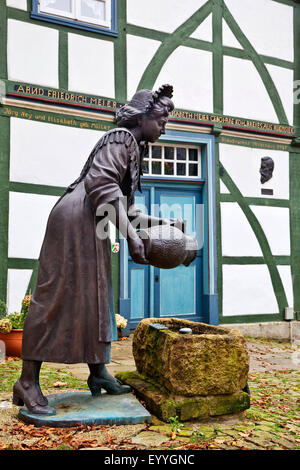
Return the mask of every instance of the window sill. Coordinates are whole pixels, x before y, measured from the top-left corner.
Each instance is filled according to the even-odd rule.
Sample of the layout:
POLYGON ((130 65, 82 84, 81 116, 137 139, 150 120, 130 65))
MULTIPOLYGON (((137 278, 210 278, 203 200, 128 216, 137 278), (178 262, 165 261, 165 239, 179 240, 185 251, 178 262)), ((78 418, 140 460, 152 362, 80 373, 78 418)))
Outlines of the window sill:
POLYGON ((55 17, 48 15, 39 13, 31 12, 31 18, 38 20, 52 23, 64 26, 73 28, 92 32, 117 37, 118 33, 117 28, 112 25, 111 29, 91 24, 78 21, 71 19, 55 17))

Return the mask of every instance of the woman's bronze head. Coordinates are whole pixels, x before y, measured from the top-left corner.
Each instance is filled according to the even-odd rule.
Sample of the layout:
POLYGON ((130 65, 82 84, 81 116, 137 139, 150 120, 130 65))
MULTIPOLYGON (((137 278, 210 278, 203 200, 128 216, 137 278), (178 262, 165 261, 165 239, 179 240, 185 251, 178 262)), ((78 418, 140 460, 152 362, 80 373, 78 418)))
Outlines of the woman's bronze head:
POLYGON ((157 118, 161 117, 167 119, 169 113, 174 109, 174 105, 171 99, 173 92, 173 87, 170 85, 162 85, 158 90, 154 92, 150 90, 141 90, 136 93, 128 104, 121 107, 117 113, 116 118, 118 127, 125 127, 129 129, 137 127, 143 115, 151 118, 157 118))

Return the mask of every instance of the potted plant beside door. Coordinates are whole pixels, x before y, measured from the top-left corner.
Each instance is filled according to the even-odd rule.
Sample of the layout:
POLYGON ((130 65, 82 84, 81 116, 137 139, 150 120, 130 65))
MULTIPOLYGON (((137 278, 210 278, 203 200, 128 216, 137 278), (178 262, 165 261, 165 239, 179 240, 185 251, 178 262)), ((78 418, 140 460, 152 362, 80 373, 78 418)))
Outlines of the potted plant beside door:
MULTIPOLYGON (((9 315, 3 316, 0 320, 0 339, 5 343, 6 349, 6 356, 21 357, 22 345, 22 340, 23 328, 25 320, 30 304, 31 294, 26 295, 22 301, 22 306, 21 313, 15 312, 9 315)), ((4 306, 3 305, 3 300, 0 305, 4 306)))
POLYGON ((116 317, 116 321, 118 334, 118 340, 121 340, 123 336, 122 331, 127 325, 127 320, 122 316, 118 314, 116 314, 115 317, 116 317))

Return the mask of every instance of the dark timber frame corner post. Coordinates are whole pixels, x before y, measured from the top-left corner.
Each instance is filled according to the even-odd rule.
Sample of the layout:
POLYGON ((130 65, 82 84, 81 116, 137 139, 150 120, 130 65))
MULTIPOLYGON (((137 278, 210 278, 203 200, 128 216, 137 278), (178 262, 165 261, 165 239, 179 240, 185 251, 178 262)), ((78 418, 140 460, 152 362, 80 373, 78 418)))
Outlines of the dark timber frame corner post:
MULTIPOLYGON (((291 238, 291 266, 293 283, 294 303, 294 310, 299 312, 300 308, 300 242, 300 187, 299 183, 300 177, 300 104, 295 101, 296 97, 294 97, 294 116, 295 138, 294 144, 290 153, 290 216, 291 238)), ((294 74, 294 82, 300 80, 300 3, 294 4, 294 45, 295 49, 294 54, 294 61, 295 65, 294 74)))
POLYGON ((10 119, 6 117, 0 116, 0 139, 1 143, 0 150, 0 212, 1 216, 0 233, 0 299, 6 301, 7 293, 7 281, 8 259, 8 229, 9 207, 9 173, 10 135, 10 119))

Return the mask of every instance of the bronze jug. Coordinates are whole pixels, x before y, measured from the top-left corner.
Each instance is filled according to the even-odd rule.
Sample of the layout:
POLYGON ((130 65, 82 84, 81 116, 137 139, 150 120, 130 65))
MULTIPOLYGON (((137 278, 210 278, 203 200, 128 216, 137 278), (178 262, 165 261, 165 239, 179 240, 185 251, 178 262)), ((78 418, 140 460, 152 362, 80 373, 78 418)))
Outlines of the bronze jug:
POLYGON ((168 269, 174 268, 182 264, 188 266, 196 257, 198 249, 198 244, 196 239, 184 233, 178 228, 171 225, 160 225, 141 230, 137 233, 143 241, 145 248, 145 256, 151 265, 159 268, 168 269))

